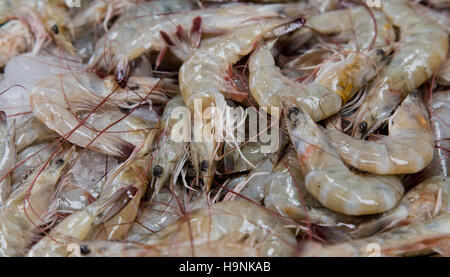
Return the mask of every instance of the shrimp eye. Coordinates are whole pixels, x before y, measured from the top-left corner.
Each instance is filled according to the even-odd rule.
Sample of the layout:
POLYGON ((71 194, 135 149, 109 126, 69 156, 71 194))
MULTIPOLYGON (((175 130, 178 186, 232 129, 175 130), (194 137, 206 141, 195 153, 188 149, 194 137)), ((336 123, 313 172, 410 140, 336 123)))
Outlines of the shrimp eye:
POLYGON ((85 245, 81 245, 80 248, 80 250, 81 254, 86 255, 90 253, 91 252, 89 248, 85 245))
POLYGON ((358 127, 358 128, 361 133, 365 133, 367 128, 367 123, 365 122, 361 122, 358 127))
POLYGON ((51 28, 54 33, 57 34, 59 33, 59 29, 57 25, 53 25, 51 28))
POLYGON ((203 160, 200 165, 200 170, 203 171, 207 171, 208 167, 208 162, 205 160, 203 160))
POLYGON ((58 167, 62 166, 64 164, 64 160, 60 158, 61 159, 57 159, 55 162, 55 166, 58 167))
POLYGON ((292 120, 291 118, 292 114, 297 115, 298 115, 300 111, 297 107, 293 107, 289 109, 288 114, 288 118, 292 120))
POLYGON ((386 55, 384 51, 381 49, 377 49, 376 54, 380 56, 385 56, 386 55))
POLYGON ((153 170, 153 175, 157 177, 160 177, 161 176, 163 172, 163 168, 160 166, 158 165, 154 167, 153 170))

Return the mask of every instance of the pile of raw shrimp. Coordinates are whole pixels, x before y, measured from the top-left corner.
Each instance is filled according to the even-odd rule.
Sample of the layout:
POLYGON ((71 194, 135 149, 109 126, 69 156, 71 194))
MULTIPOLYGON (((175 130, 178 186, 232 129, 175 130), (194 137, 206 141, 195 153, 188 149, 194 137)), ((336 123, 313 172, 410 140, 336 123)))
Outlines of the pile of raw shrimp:
POLYGON ((378 0, 362 1, 316 0, 292 1, 99 0, 95 1, 29 0, 1 0, 0 5, 0 221, 0 256, 450 256, 450 182, 449 178, 450 116, 449 0, 378 0), (204 115, 212 109, 219 112, 231 108, 243 111, 226 118, 228 128, 211 127, 212 118, 204 115), (221 140, 191 139, 200 133, 204 136, 230 138, 221 140), (252 135, 250 129, 262 122, 267 126, 252 135), (256 124, 250 117, 250 108, 259 112, 256 124), (244 140, 236 138, 239 131, 244 140))

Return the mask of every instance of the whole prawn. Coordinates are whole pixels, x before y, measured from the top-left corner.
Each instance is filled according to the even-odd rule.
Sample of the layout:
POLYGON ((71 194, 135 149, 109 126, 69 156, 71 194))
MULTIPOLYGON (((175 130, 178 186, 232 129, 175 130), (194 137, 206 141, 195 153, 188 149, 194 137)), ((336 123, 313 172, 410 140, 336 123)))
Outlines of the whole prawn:
POLYGON ((50 129, 77 145, 90 148, 108 155, 128 157, 136 146, 142 143, 150 131, 151 123, 141 118, 123 113, 120 108, 128 108, 147 102, 164 102, 169 99, 164 91, 166 85, 172 89, 177 90, 173 85, 152 77, 134 77, 129 80, 133 89, 132 91, 120 89, 111 79, 100 80, 94 73, 83 73, 75 75, 70 74, 57 75, 47 78, 38 83, 30 95, 30 104, 36 118, 42 122, 50 129), (109 132, 100 132, 108 128, 109 132))
POLYGON ((275 5, 239 5, 190 11, 191 5, 182 5, 174 10, 169 10, 174 14, 150 14, 144 9, 137 7, 124 14, 105 36, 97 42, 96 49, 89 62, 89 68, 102 72, 111 72, 115 70, 118 83, 124 86, 130 69, 129 63, 146 52, 153 51, 162 51, 166 46, 165 41, 159 32, 163 31, 168 37, 174 37, 179 30, 179 26, 192 26, 192 30, 196 30, 207 33, 214 33, 230 31, 264 18, 276 18, 286 14, 291 16, 301 11, 299 5, 275 5), (139 30, 149 30, 144 33, 139 30))
POLYGON ((400 40, 397 44, 393 57, 389 65, 382 70, 379 77, 371 85, 367 96, 362 103, 353 119, 353 133, 355 137, 364 137, 371 133, 383 123, 392 113, 400 102, 411 92, 416 89, 431 77, 439 68, 444 61, 448 51, 449 43, 447 33, 442 29, 440 25, 433 20, 420 14, 411 7, 409 1, 405 0, 389 0, 383 1, 382 10, 388 17, 400 30, 400 40))
POLYGON ((74 149, 69 149, 65 148, 59 155, 55 155, 52 159, 35 169, 10 196, 4 204, 0 213, 0 238, 4 243, 0 244, 0 256, 23 256, 33 237, 32 231, 41 225, 47 224, 50 220, 51 215, 48 214, 48 208, 53 198, 52 196, 57 182, 67 167, 73 157, 74 149))
POLYGON ((190 109, 193 119, 200 122, 194 125, 194 141, 190 144, 191 150, 191 157, 198 176, 202 176, 202 180, 208 191, 212 182, 216 167, 215 156, 221 146, 216 140, 219 131, 208 130, 207 126, 211 125, 212 119, 202 113, 213 107, 218 114, 224 113, 227 105, 224 97, 234 98, 242 101, 242 93, 237 93, 235 88, 226 78, 229 67, 254 49, 255 45, 265 37, 275 37, 296 29, 303 23, 303 19, 274 19, 261 22, 255 25, 244 27, 228 35, 224 36, 210 45, 203 47, 194 53, 182 66, 179 73, 179 80, 181 92, 186 105, 190 109), (199 134, 202 138, 196 139, 199 134))
POLYGON ((389 122, 389 136, 377 136, 377 141, 371 141, 361 140, 347 135, 338 130, 329 130, 325 131, 334 148, 345 162, 358 169, 376 174, 412 174, 420 171, 429 165, 433 158, 434 146, 434 142, 427 112, 419 92, 414 92, 409 94, 395 112, 389 122))
POLYGON ((404 191, 402 184, 399 179, 395 176, 362 175, 351 172, 342 161, 336 151, 321 130, 314 122, 309 115, 298 107, 292 106, 287 113, 286 118, 288 131, 299 159, 300 171, 304 177, 307 190, 322 204, 331 210, 349 215, 360 215, 381 213, 394 207, 403 195, 404 191))

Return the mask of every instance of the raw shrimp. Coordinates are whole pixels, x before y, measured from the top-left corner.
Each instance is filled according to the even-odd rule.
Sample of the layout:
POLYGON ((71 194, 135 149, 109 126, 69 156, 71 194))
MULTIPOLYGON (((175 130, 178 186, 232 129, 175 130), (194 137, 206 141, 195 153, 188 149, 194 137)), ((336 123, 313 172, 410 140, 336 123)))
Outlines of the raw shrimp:
POLYGON ((49 234, 34 245, 26 256, 33 257, 46 256, 55 257, 67 256, 70 254, 69 243, 77 243, 89 239, 93 234, 95 230, 101 229, 103 224, 108 224, 108 221, 112 218, 131 202, 138 189, 132 186, 117 191, 109 197, 94 202, 83 210, 77 212, 67 217, 56 226, 49 234))
POLYGON ((164 187, 153 199, 144 204, 137 219, 126 238, 127 241, 132 241, 139 242, 144 241, 152 234, 160 231, 180 218, 184 216, 184 214, 197 209, 207 207, 207 199, 204 193, 196 193, 191 191, 184 187, 180 184, 177 184, 172 190, 164 187))
MULTIPOLYGON (((35 116, 49 128, 73 143, 82 147, 86 147, 109 155, 127 157, 132 151, 135 146, 142 143, 152 127, 151 123, 136 116, 124 114, 120 108, 129 108, 136 104, 147 102, 165 102, 169 98, 161 91, 166 87, 165 83, 153 78, 133 77, 130 81, 132 91, 120 89, 111 79, 101 80, 93 73, 82 73, 75 75, 68 73, 47 78, 38 83, 30 95, 30 104, 35 116), (107 128, 109 132, 100 132, 107 128)), ((171 89, 174 85, 167 84, 171 89)))
MULTIPOLYGON (((77 33, 78 29, 80 32, 84 29, 91 26, 96 23, 98 24, 102 23, 105 30, 109 29, 108 28, 108 24, 111 19, 136 6, 136 5, 140 6, 140 2, 143 0, 98 0, 93 2, 86 8, 77 13, 70 22, 70 28, 72 28, 74 33, 77 33)), ((162 2, 164 1, 153 1, 152 5, 155 5, 155 2, 162 2)), ((144 3, 144 7, 148 7, 144 3)), ((166 0, 165 2, 170 2, 166 0)))
POLYGON ((284 76, 276 65, 273 57, 270 51, 270 47, 266 45, 257 49, 250 57, 249 68, 250 75, 249 80, 249 86, 251 94, 260 107, 267 107, 270 112, 269 107, 276 107, 281 108, 283 98, 287 100, 293 100, 295 104, 303 107, 310 115, 314 121, 319 121, 328 117, 338 112, 346 101, 350 99, 370 80, 376 76, 377 71, 373 63, 382 66, 387 60, 387 53, 381 49, 373 50, 367 54, 351 53, 341 62, 328 62, 319 71, 315 80, 304 85, 299 83, 284 76))
POLYGON ((2 111, 0 111, 0 208, 8 197, 11 191, 12 175, 12 169, 14 168, 14 164, 16 160, 15 130, 15 125, 14 121, 8 129, 6 114, 2 111))
MULTIPOLYGON (((174 110, 180 108, 186 108, 182 96, 177 96, 168 102, 160 119, 159 128, 160 133, 157 147, 154 152, 155 153, 152 164, 152 175, 151 186, 154 190, 153 195, 156 196, 169 179, 171 185, 175 184, 176 178, 178 177, 177 172, 178 170, 178 174, 187 158, 187 142, 182 142, 174 141, 173 138, 178 134, 172 134, 172 128, 182 119, 176 118, 172 118, 174 110)), ((184 128, 189 128, 189 126, 184 126, 184 128)))
POLYGON ((69 20, 70 18, 67 7, 63 1, 55 0, 36 0, 32 1, 26 0, 4 0, 0 2, 0 24, 1 24, 13 19, 18 18, 26 22, 31 30, 32 30, 36 39, 34 52, 40 49, 44 42, 50 39, 54 40, 56 44, 72 54, 74 53, 71 36, 69 29, 69 20))
POLYGON ((50 223, 52 215, 48 213, 48 208, 53 198, 52 196, 57 182, 67 167, 73 157, 74 150, 65 148, 60 154, 53 157, 49 163, 44 163, 33 171, 23 182, 20 187, 13 192, 7 200, 0 211, 0 237, 2 242, 0 245, 0 256, 23 256, 33 237, 32 231, 39 226, 50 223))
POLYGON ((357 238, 368 237, 374 234, 397 226, 406 225, 416 222, 421 222, 427 219, 433 218, 441 214, 450 213, 450 178, 441 176, 436 176, 427 179, 416 186, 408 192, 405 195, 395 208, 382 214, 377 218, 360 225, 357 230, 351 235, 357 238))
POLYGON ((450 109, 449 105, 450 101, 450 90, 436 92, 432 95, 431 106, 431 113, 430 115, 434 138, 436 142, 434 157, 430 165, 425 172, 427 176, 441 176, 448 177, 450 173, 450 157, 449 153, 450 145, 450 129, 449 125, 450 119, 450 109))
POLYGON ((291 51, 296 50, 306 41, 307 41, 317 32, 324 35, 336 35, 334 40, 347 43, 343 47, 348 50, 370 50, 385 47, 395 40, 394 30, 391 23, 384 13, 373 9, 369 11, 363 7, 355 7, 347 9, 331 11, 310 17, 305 25, 309 28, 303 28, 292 33, 286 41, 289 45, 291 51))
POLYGON ((256 248, 246 244, 224 241, 216 241, 195 245, 194 249, 189 245, 184 244, 178 245, 165 243, 158 245, 149 245, 126 242, 128 243, 105 241, 94 241, 84 243, 79 247, 83 249, 79 255, 83 257, 169 257, 189 257, 193 256, 200 257, 257 257, 261 256, 256 248))
POLYGON ((400 30, 400 40, 397 44, 393 57, 389 65, 382 70, 379 77, 369 87, 368 94, 353 119, 353 135, 360 138, 366 136, 371 133, 383 123, 392 113, 400 102, 411 92, 416 89, 431 77, 439 68, 444 61, 447 55, 449 44, 447 33, 433 20, 420 14, 411 7, 408 0, 388 0, 383 1, 382 10, 389 18, 400 30))
POLYGON ((5 66, 10 59, 10 58, 19 54, 27 51, 32 48, 33 42, 33 36, 30 31, 27 25, 23 22, 19 20, 11 20, 0 27, 0 67, 5 66))
POLYGON ((18 187, 23 179, 27 178, 26 176, 30 174, 33 170, 43 163, 56 151, 57 145, 50 145, 50 143, 43 143, 30 146, 17 153, 16 161, 16 165, 12 174, 13 190, 18 187))
POLYGON ((133 198, 124 208, 108 221, 108 225, 103 226, 101 232, 99 231, 96 237, 109 240, 122 238, 130 229, 137 215, 141 200, 145 194, 151 174, 152 151, 154 147, 154 142, 157 134, 157 130, 152 130, 141 147, 132 154, 129 159, 112 170, 100 183, 100 187, 97 187, 100 196, 99 199, 104 199, 111 196, 118 191, 130 186, 137 188, 133 198))
POLYGON ((376 174, 412 174, 420 171, 430 164, 433 158, 434 146, 434 142, 428 116, 427 111, 423 103, 419 92, 412 92, 407 97, 397 109, 389 122, 389 136, 377 136, 377 141, 371 141, 361 140, 347 135, 338 130, 329 130, 325 131, 331 143, 343 161, 360 170, 376 174))
POLYGON ((151 234, 161 230, 182 216, 183 214, 180 209, 178 201, 184 201, 183 192, 181 186, 175 186, 173 193, 167 188, 162 188, 162 190, 142 207, 136 219, 126 238, 127 241, 138 242, 144 239, 151 234))
POLYGON ((168 226, 159 232, 147 237, 149 238, 141 243, 153 245, 162 243, 167 244, 169 249, 174 250, 171 246, 177 247, 183 245, 195 247, 207 243, 225 241, 231 243, 236 243, 253 246, 262 256, 292 256, 295 252, 296 241, 293 233, 284 226, 282 221, 259 206, 247 201, 228 201, 215 204, 209 207, 196 210, 168 226))
POLYGON ((251 26, 244 27, 230 34, 223 37, 207 47, 203 47, 194 53, 180 68, 179 78, 181 93, 186 104, 190 110, 194 120, 200 121, 194 125, 194 142, 190 143, 191 151, 191 157, 197 176, 201 177, 208 191, 210 187, 216 168, 215 156, 221 145, 213 140, 217 140, 217 134, 207 128, 211 123, 212 119, 205 118, 202 113, 213 107, 218 114, 223 114, 228 105, 225 100, 225 96, 236 97, 242 101, 242 93, 235 93, 235 89, 230 82, 227 82, 227 74, 229 67, 238 61, 242 57, 250 53, 258 42, 265 37, 276 37, 300 27, 303 21, 302 19, 274 19, 251 26), (199 108, 195 101, 202 105, 199 108))
POLYGON ((262 18, 275 18, 286 14, 291 15, 301 12, 301 5, 239 5, 190 11, 190 6, 176 5, 177 9, 172 11, 170 6, 169 12, 178 12, 173 14, 148 15, 148 10, 137 7, 124 14, 105 36, 97 42, 95 51, 89 62, 89 67, 99 72, 112 72, 115 68, 117 81, 123 87, 126 83, 126 78, 130 69, 129 63, 146 52, 153 51, 162 51, 165 47, 165 42, 159 31, 163 31, 168 37, 174 37, 180 28, 176 26, 190 26, 193 21, 192 29, 204 32, 209 33, 215 33, 233 30, 239 27, 253 23, 262 18), (148 30, 143 32, 140 30, 148 30))
POLYGON ((50 141, 58 137, 58 134, 54 132, 49 129, 43 124, 33 115, 24 115, 24 120, 16 126, 16 139, 15 141, 18 153, 23 150, 30 146, 50 141))
POLYGON ((342 161, 326 137, 321 131, 308 114, 299 107, 294 106, 289 109, 287 116, 287 125, 289 134, 300 162, 300 171, 304 177, 307 190, 324 206, 334 211, 350 215, 360 215, 380 213, 393 208, 403 195, 404 190, 402 184, 398 178, 394 176, 386 176, 362 175, 351 172, 342 161))
POLYGON ((264 182, 264 205, 268 208, 284 216, 287 216, 297 221, 305 222, 309 222, 326 226, 343 226, 350 230, 355 229, 360 220, 352 217, 332 212, 321 205, 307 190, 304 184, 303 178, 296 161, 295 152, 290 150, 283 159, 276 165, 271 173, 264 182))
POLYGON ((340 244, 329 246, 324 246, 317 244, 312 244, 306 245, 301 255, 306 256, 340 257, 361 256, 365 257, 379 254, 381 256, 395 256, 422 255, 432 253, 434 249, 438 249, 442 246, 448 246, 450 238, 450 214, 447 213, 430 220, 424 221, 393 229, 387 232, 371 237, 365 239, 355 240, 340 244), (380 253, 374 253, 375 248, 379 248, 380 253))
POLYGON ((261 203, 264 198, 264 186, 265 182, 270 175, 274 166, 274 162, 270 158, 266 158, 256 164, 254 169, 248 173, 248 175, 243 178, 238 178, 229 182, 227 186, 230 187, 233 192, 229 192, 224 198, 223 201, 235 200, 236 194, 238 199, 242 196, 248 199, 250 199, 256 202, 261 203))

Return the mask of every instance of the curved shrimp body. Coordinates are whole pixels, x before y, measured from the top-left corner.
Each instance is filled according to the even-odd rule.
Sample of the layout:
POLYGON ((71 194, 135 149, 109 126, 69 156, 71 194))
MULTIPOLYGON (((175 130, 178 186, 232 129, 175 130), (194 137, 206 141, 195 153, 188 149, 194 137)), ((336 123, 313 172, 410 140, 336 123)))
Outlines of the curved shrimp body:
POLYGON ((67 7, 63 1, 55 0, 37 0, 33 1, 23 0, 5 0, 0 3, 0 24, 15 18, 21 19, 27 22, 30 28, 33 32, 36 39, 35 48, 38 51, 44 42, 50 38, 54 40, 56 44, 72 54, 75 52, 72 42, 71 34, 68 28, 70 18, 67 7))
POLYGON ((120 190, 107 198, 96 201, 84 209, 74 213, 63 220, 45 237, 35 244, 28 253, 27 256, 32 257, 44 257, 42 256, 55 257, 67 256, 70 254, 69 243, 77 243, 91 238, 102 226, 102 224, 108 224, 110 219, 122 210, 131 201, 137 190, 136 188, 132 186, 128 188, 120 190))
POLYGON ((305 179, 305 185, 308 191, 321 203, 326 207, 334 211, 350 215, 360 215, 380 213, 393 208, 403 195, 403 187, 399 179, 394 176, 385 176, 363 175, 355 174, 348 169, 339 157, 332 145, 307 113, 294 106, 287 112, 287 124, 288 130, 300 163, 300 170, 305 179))
POLYGON ((347 43, 343 47, 348 50, 369 50, 387 46, 389 43, 394 41, 395 37, 394 30, 389 20, 385 14, 374 9, 368 10, 363 7, 356 7, 347 9, 331 11, 312 16, 306 23, 307 28, 300 29, 292 33, 287 40, 290 50, 297 50, 302 44, 313 36, 315 32, 324 35, 335 35, 335 41, 347 43))
POLYGON ((433 20, 417 12, 409 5, 409 1, 401 0, 389 0, 383 2, 383 11, 389 18, 400 30, 400 40, 390 64, 382 70, 379 77, 369 88, 369 92, 354 118, 353 127, 353 132, 356 137, 363 137, 372 132, 377 128, 389 117, 400 102, 411 92, 420 86, 436 72, 444 61, 448 51, 449 43, 447 33, 442 29, 440 25, 433 20))
POLYGON ((150 236, 142 243, 153 245, 163 243, 172 243, 182 245, 201 245, 205 243, 225 241, 232 243, 236 243, 254 246, 262 256, 290 256, 294 254, 296 241, 294 236, 289 230, 284 227, 282 222, 278 218, 262 208, 247 201, 228 201, 215 204, 209 207, 194 211, 188 215, 188 218, 182 218, 157 233, 150 236), (190 234, 193 236, 191 241, 190 234))
POLYGON ((2 111, 0 111, 0 208, 8 197, 11 191, 12 175, 12 170, 14 166, 16 159, 15 130, 15 125, 14 121, 8 129, 6 114, 2 111))
POLYGON ((398 226, 407 225, 416 222, 421 222, 430 218, 436 217, 440 214, 448 213, 450 210, 450 180, 448 177, 436 176, 427 179, 416 186, 405 194, 405 195, 395 208, 382 214, 377 218, 359 225, 357 231, 351 235, 357 238, 368 237, 382 231, 398 226))
POLYGON ((250 26, 244 27, 216 41, 212 44, 202 48, 195 52, 181 67, 179 73, 179 78, 181 93, 185 102, 187 107, 191 110, 194 120, 201 120, 202 124, 194 125, 194 136, 197 134, 203 135, 199 143, 194 140, 191 144, 191 157, 198 173, 201 173, 205 185, 209 189, 214 175, 216 166, 214 157, 220 145, 215 141, 214 132, 206 133, 202 130, 203 126, 211 125, 211 119, 203 117, 203 112, 210 108, 216 109, 219 114, 224 111, 227 106, 225 96, 231 92, 235 91, 231 83, 226 81, 227 72, 229 67, 238 61, 242 57, 250 53, 258 42, 265 37, 276 36, 299 27, 301 23, 298 20, 293 22, 291 19, 275 19, 250 26))
POLYGON ((432 134, 427 112, 419 93, 410 93, 395 112, 389 123, 389 136, 379 136, 377 141, 371 141, 361 140, 347 135, 337 130, 331 130, 325 131, 334 148, 345 162, 358 169, 376 174, 412 174, 420 171, 430 164, 433 158, 434 146, 434 141, 432 134))
POLYGON ((250 24, 262 18, 276 18, 286 14, 291 15, 296 12, 301 12, 299 5, 238 5, 232 6, 190 11, 191 7, 189 5, 178 7, 178 9, 171 11, 176 13, 168 14, 148 15, 147 10, 138 7, 124 14, 105 36, 100 39, 96 45, 96 49, 89 62, 89 67, 95 70, 110 72, 117 67, 116 74, 119 83, 122 83, 124 77, 129 70, 129 62, 134 59, 149 51, 161 51, 165 46, 165 42, 160 33, 162 31, 169 37, 174 37, 179 29, 177 26, 191 26, 193 21, 193 28, 197 28, 201 20, 201 26, 202 32, 209 33, 214 33, 228 31, 250 24), (199 20, 193 20, 197 18, 202 18, 199 20), (141 30, 148 30, 142 33, 141 30))
POLYGON ((67 151, 66 149, 62 154, 54 157, 47 166, 43 165, 39 167, 23 181, 22 185, 12 193, 0 211, 0 237, 2 242, 0 245, 0 256, 24 256, 26 247, 31 243, 33 235, 32 231, 38 226, 48 223, 49 219, 48 208, 52 200, 52 195, 56 184, 71 160, 73 149, 67 151))
POLYGON ((366 83, 376 76, 377 70, 375 65, 380 66, 386 62, 386 52, 381 49, 373 50, 366 54, 355 53, 351 53, 342 61, 338 62, 330 61, 326 62, 319 72, 315 80, 306 84, 302 84, 283 76, 280 69, 275 64, 274 59, 267 46, 258 48, 250 57, 249 66, 250 77, 249 78, 249 86, 251 94, 260 107, 276 107, 281 108, 283 99, 287 101, 293 100, 296 105, 300 106, 308 112, 314 121, 320 121, 338 112, 346 101, 352 98, 366 83))
MULTIPOLYGON (((157 147, 154 151, 154 155, 152 163, 152 175, 151 186, 154 190, 153 196, 157 194, 170 178, 172 184, 174 184, 177 176, 176 171, 179 171, 186 160, 186 149, 187 143, 175 141, 171 138, 177 134, 172 134, 173 127, 181 120, 178 118, 172 118, 174 110, 180 108, 186 108, 182 97, 178 96, 168 102, 165 108, 159 124, 160 135, 157 147)), ((183 128, 190 128, 190 126, 183 126, 183 128)))
POLYGON ((303 256, 343 257, 367 257, 373 254, 374 249, 370 247, 373 243, 379 248, 380 252, 375 254, 380 254, 380 256, 396 256, 423 255, 432 253, 434 249, 439 249, 440 246, 448 246, 448 242, 450 238, 450 214, 444 214, 433 219, 422 222, 418 222, 405 226, 393 229, 375 236, 363 239, 355 240, 340 244, 329 246, 324 246, 316 244, 306 248, 302 255, 303 256))
MULTIPOLYGON (((109 80, 103 81, 93 74, 86 73, 75 76, 71 74, 56 75, 43 80, 35 87, 30 95, 30 104, 35 116, 50 129, 65 137, 74 144, 110 155, 117 156, 129 156, 135 146, 141 144, 145 139, 152 124, 144 119, 131 115, 124 114, 118 107, 130 108, 130 104, 136 104, 159 99, 158 93, 153 91, 153 87, 149 87, 141 84, 136 91, 126 91, 116 87, 111 87, 109 80)), ((152 78, 142 78, 143 82, 148 79, 153 82, 152 78)))
POLYGON ((23 22, 19 20, 11 20, 0 27, 0 67, 4 67, 12 57, 25 52, 32 48, 33 42, 33 36, 30 31, 27 25, 23 22))

